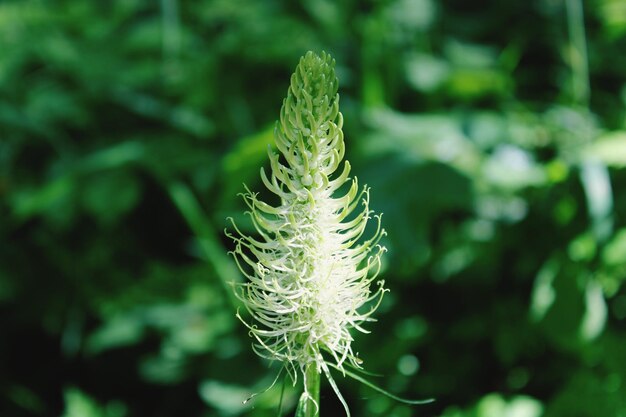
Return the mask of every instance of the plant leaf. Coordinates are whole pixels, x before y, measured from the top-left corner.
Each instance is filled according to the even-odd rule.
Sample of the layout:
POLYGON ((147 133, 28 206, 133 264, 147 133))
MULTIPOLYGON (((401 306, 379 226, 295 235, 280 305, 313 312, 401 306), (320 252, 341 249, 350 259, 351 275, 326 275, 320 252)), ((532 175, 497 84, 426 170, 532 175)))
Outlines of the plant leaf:
POLYGON ((300 397, 296 411, 295 416, 296 417, 305 417, 307 399, 308 399, 305 392, 303 392, 303 393, 300 397))
POLYGON ((281 417, 282 413, 282 408, 284 396, 285 387, 285 383, 287 375, 284 375, 283 378, 281 386, 281 390, 279 400, 278 408, 278 412, 277 417, 281 417))
POLYGON ((419 405, 431 403, 435 401, 433 398, 418 400, 405 399, 397 396, 391 393, 368 381, 359 375, 344 369, 340 369, 335 365, 329 362, 329 365, 341 372, 345 373, 348 376, 378 392, 396 401, 407 404, 412 405, 419 405))

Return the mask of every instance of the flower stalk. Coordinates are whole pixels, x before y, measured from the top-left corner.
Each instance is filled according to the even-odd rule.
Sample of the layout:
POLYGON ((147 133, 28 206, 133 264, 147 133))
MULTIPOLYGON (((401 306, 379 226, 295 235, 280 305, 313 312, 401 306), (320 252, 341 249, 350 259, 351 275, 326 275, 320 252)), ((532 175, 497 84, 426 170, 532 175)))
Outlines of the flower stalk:
POLYGON ((315 417, 319 415, 319 409, 320 379, 320 375, 315 364, 310 364, 305 371, 306 375, 306 383, 305 392, 309 394, 311 398, 307 398, 304 408, 304 417, 315 417))
POLYGON ((274 137, 279 154, 269 150, 270 169, 269 175, 261 168, 261 180, 278 202, 273 205, 262 201, 257 194, 249 190, 243 195, 256 236, 244 234, 233 221, 234 232, 225 232, 235 241, 234 258, 248 281, 235 285, 235 293, 244 305, 248 319, 238 312, 237 316, 249 330, 255 342, 253 348, 261 357, 282 362, 295 386, 299 377, 303 378, 306 417, 318 416, 320 376, 323 372, 349 413, 347 407, 330 373, 329 364, 345 374, 344 365, 360 368, 362 362, 352 350, 352 329, 368 334, 362 324, 375 320, 371 317, 386 291, 383 280, 372 290, 381 266, 381 255, 386 251, 378 242, 385 233, 381 226, 381 217, 369 209, 369 188, 360 187, 356 178, 350 178, 350 164, 344 159, 343 117, 339 109, 338 81, 335 74, 335 62, 326 52, 319 55, 309 52, 300 61, 294 73, 276 125, 274 137), (367 228, 370 219, 374 219, 374 227, 367 228))

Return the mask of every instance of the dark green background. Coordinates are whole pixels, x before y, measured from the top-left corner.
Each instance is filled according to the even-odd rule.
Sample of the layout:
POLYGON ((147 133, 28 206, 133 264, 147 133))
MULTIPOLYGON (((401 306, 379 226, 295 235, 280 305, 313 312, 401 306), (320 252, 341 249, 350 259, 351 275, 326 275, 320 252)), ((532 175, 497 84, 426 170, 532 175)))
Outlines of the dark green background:
MULTIPOLYGON (((436 403, 413 408, 400 405, 351 380, 335 376, 355 416, 526 417, 625 417, 626 413, 626 203, 626 2, 619 0, 474 0, 299 1, 259 0, 139 1, 0 1, 0 415, 72 417, 276 416, 280 387, 244 405, 242 399, 269 386, 277 370, 254 355, 245 329, 234 317, 236 306, 227 283, 241 278, 227 252, 233 246, 223 234, 227 216, 243 217, 242 183, 260 191, 259 168, 267 165, 266 150, 291 74, 300 56, 309 50, 329 52, 336 57, 348 157, 360 181, 371 186, 372 208, 381 213, 388 233, 383 276, 390 290, 368 335, 357 335, 355 346, 376 383, 394 393, 411 398, 436 397, 436 403)), ((340 416, 343 412, 330 387, 322 385, 322 417, 340 416)), ((284 412, 291 415, 299 388, 287 387, 284 412)))

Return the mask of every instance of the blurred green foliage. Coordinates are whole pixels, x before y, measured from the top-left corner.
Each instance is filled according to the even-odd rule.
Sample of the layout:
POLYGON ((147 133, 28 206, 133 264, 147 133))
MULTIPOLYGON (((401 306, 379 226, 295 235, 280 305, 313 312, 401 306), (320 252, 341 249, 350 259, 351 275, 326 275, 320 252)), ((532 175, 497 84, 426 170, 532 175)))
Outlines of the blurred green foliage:
MULTIPOLYGON (((254 356, 244 327, 238 324, 228 282, 241 279, 227 253, 231 245, 222 234, 226 216, 243 217, 242 183, 260 191, 258 171, 265 163, 274 123, 297 59, 309 49, 329 51, 337 60, 348 154, 356 175, 372 187, 372 208, 384 212, 388 248, 384 276, 390 291, 371 335, 358 337, 356 344, 367 370, 384 375, 375 382, 404 397, 436 397, 436 403, 414 408, 398 404, 349 379, 336 376, 356 416, 523 417, 626 417, 626 160, 626 4, 621 0, 446 1, 422 0, 269 0, 139 1, 0 1, 0 416, 108 417, 277 415, 279 386, 243 405, 248 396, 269 386, 278 370, 254 356)), ((322 416, 342 415, 341 407, 328 387, 322 387, 322 416)), ((292 413, 298 391, 287 385, 282 411, 292 413)))

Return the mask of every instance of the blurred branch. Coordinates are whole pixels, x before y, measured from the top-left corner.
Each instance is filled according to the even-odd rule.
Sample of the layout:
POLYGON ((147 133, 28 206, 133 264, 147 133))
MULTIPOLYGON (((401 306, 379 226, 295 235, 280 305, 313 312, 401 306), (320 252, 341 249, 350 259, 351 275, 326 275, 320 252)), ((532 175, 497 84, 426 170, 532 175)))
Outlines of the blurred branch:
POLYGON ((176 57, 180 50, 180 23, 178 3, 177 0, 161 0, 163 32, 163 54, 166 61, 176 57))
POLYGON ((237 308, 240 304, 231 290, 229 283, 240 279, 239 272, 227 255, 225 249, 220 243, 217 235, 213 227, 205 218, 205 216, 197 200, 189 188, 184 184, 178 181, 172 181, 167 184, 168 193, 195 235, 206 258, 213 266, 223 287, 225 293, 233 307, 237 308))
POLYGON ((572 89, 573 99, 575 103, 583 107, 587 108, 589 104, 590 90, 586 36, 585 30, 584 13, 582 4, 582 0, 566 0, 566 6, 568 30, 570 39, 569 52, 570 63, 572 71, 572 89))
MULTIPOLYGON (((590 85, 584 15, 582 0, 566 0, 567 21, 570 40, 569 50, 570 54, 570 63, 572 71, 572 98, 575 104, 581 107, 589 122, 586 129, 582 132, 584 141, 592 141, 591 117, 589 105, 591 90, 590 85)), ((600 242, 606 241, 612 233, 613 223, 612 216, 613 202, 611 182, 607 167, 602 163, 583 155, 583 159, 580 174, 580 179, 586 195, 588 210, 592 223, 592 229, 596 238, 600 242)))
POLYGON ((179 130, 203 139, 207 139, 211 137, 215 129, 213 121, 207 118, 202 113, 191 108, 179 105, 173 105, 158 97, 145 94, 125 88, 120 87, 112 90, 111 94, 114 100, 128 109, 137 114, 157 120, 162 121, 179 130))

